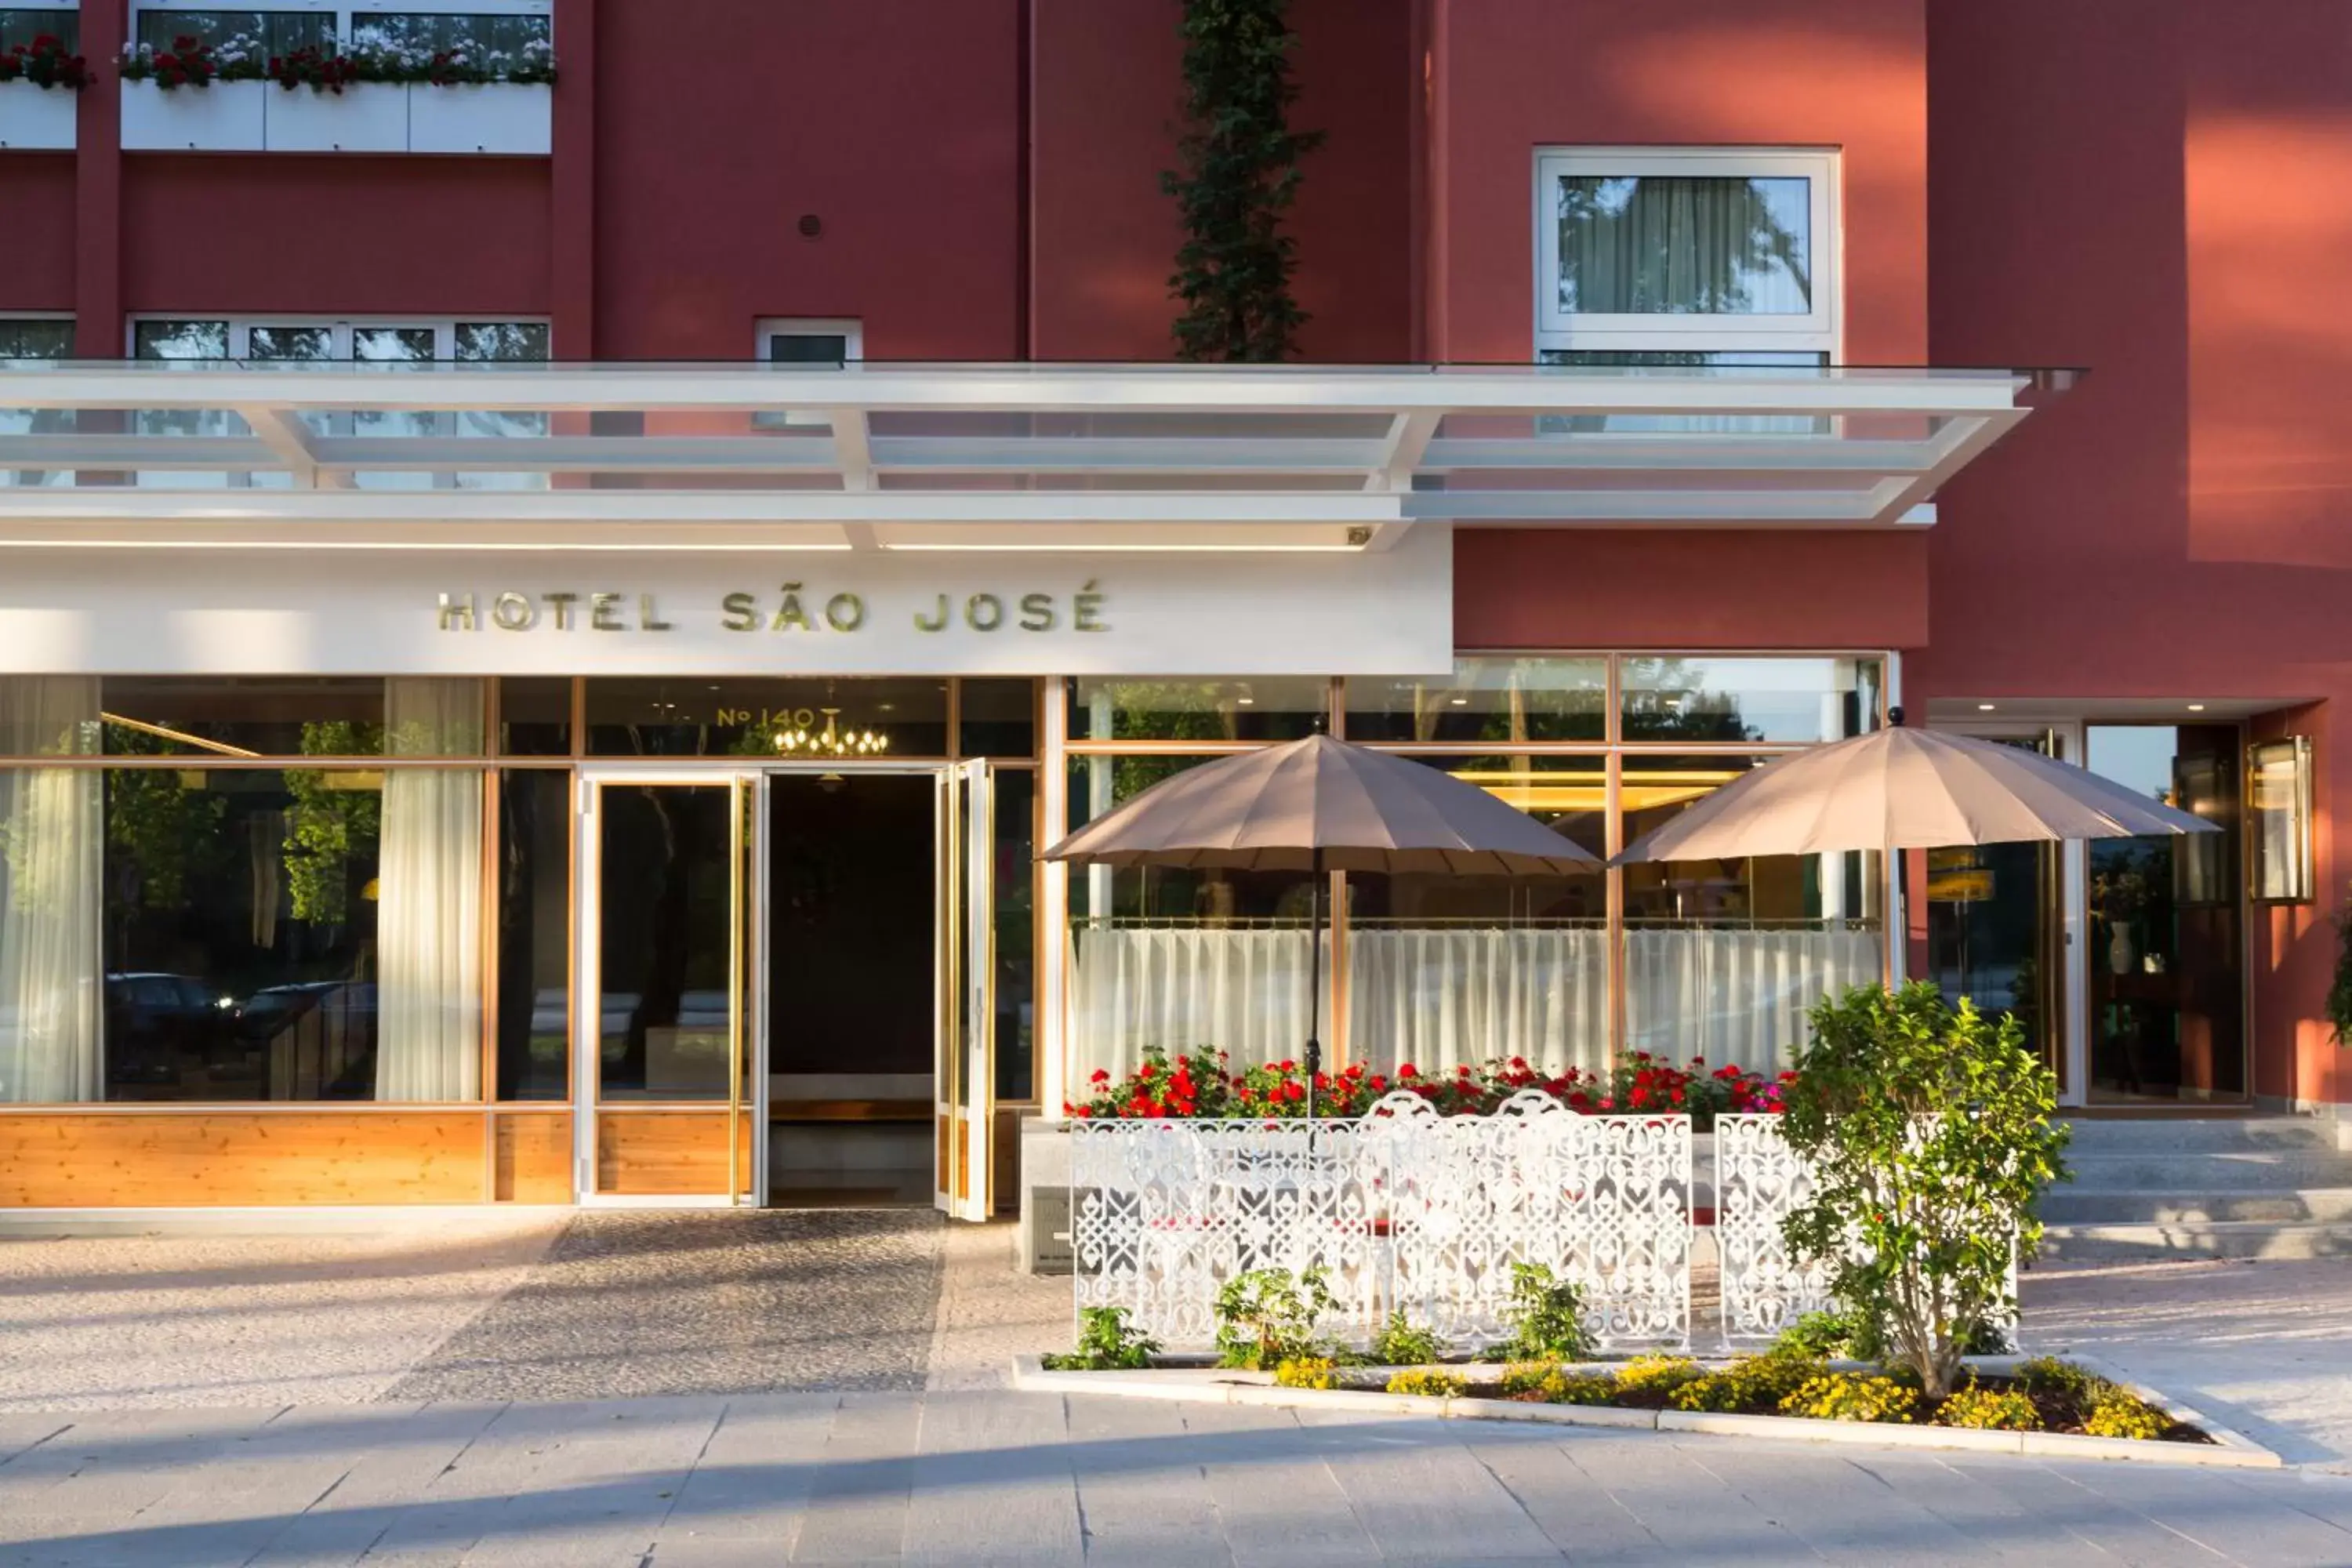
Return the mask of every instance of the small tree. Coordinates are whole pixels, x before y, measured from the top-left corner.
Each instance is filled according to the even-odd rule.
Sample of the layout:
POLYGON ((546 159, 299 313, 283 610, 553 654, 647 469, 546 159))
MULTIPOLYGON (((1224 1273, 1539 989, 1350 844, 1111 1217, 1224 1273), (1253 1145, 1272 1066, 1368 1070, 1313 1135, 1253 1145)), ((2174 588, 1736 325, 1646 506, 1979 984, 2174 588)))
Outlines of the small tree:
POLYGON ((2035 1206, 2045 1185, 2066 1175, 2061 1157, 2070 1130, 2053 1120, 2057 1084, 2010 1015, 1994 1023, 1965 999, 1950 1009, 1934 985, 1915 981, 1892 993, 1872 984, 1822 1001, 1811 1012, 1812 1037, 1785 1099, 1782 1135, 1813 1167, 1815 1197, 1785 1222, 1785 1237, 1798 1256, 1832 1263, 1835 1291, 1895 1358, 1915 1371, 1930 1398, 1949 1394, 1971 1337, 2015 1310, 2009 1282, 2011 1259, 2031 1257, 2042 1235, 2035 1206))
POLYGON ((1290 75, 1289 55, 1295 39, 1286 22, 1288 0, 1185 0, 1182 20, 1185 127, 1178 142, 1182 169, 1161 174, 1162 189, 1176 198, 1186 234, 1170 285, 1185 308, 1174 326, 1180 357, 1192 362, 1275 362, 1290 353, 1296 331, 1307 318, 1289 292, 1296 242, 1280 229, 1300 178, 1299 160, 1322 142, 1321 132, 1293 132, 1287 115, 1298 91, 1290 75))

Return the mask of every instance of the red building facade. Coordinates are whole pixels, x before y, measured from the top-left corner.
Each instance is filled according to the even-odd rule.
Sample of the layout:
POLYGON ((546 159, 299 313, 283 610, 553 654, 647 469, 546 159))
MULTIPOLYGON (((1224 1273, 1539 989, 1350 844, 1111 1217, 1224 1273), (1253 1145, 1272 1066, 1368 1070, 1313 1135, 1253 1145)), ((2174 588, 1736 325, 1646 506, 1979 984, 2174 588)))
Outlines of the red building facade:
MULTIPOLYGON (((1818 348, 1765 350, 1853 367, 2052 367, 2086 373, 1935 495, 1932 527, 1591 520, 1559 528, 1454 526, 1453 644, 1465 654, 1873 655, 1910 722, 1958 725, 2045 747, 2227 819, 2231 839, 2215 861, 2029 848, 2003 858, 1919 858, 1904 899, 1906 967, 1968 989, 1972 970, 2024 998, 2074 1100, 2187 1105, 2352 1100, 2325 1014, 2346 878, 2332 825, 2352 799, 2337 700, 2352 694, 2352 625, 2337 609, 2352 563, 2352 419, 2326 280, 2347 266, 2352 210, 2329 196, 2352 162, 2352 33, 2327 0, 1295 0, 1297 125, 1321 131, 1293 212, 1304 363, 1528 366, 1544 355, 1679 353, 1628 339, 1551 332, 1547 170, 1759 168, 1815 159, 1818 348), (2252 809, 2301 783, 2310 811, 2252 809), (2300 774, 2259 748, 2307 741, 2300 774)), ((113 58, 168 26, 169 5, 84 0, 71 20, 99 80, 78 100, 70 150, 0 149, 0 321, 69 321, 79 355, 131 355, 141 321, 383 318, 543 323, 553 360, 750 362, 793 323, 876 362, 1161 362, 1171 357, 1176 212, 1160 188, 1180 111, 1178 0, 554 1, 541 6, 558 66, 541 153, 168 150, 134 126, 113 58)), ((698 430, 691 414, 639 429, 698 430)))

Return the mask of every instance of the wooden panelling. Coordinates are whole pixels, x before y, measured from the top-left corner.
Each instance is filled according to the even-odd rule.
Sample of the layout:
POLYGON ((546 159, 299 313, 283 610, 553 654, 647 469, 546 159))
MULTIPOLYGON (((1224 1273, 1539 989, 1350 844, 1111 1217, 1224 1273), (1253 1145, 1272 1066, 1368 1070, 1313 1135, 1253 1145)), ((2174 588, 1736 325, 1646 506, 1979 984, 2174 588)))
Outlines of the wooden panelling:
MULTIPOLYGON (((605 1108, 597 1118, 598 1190, 602 1193, 619 1195, 723 1194, 726 1191, 727 1114, 723 1108, 709 1111, 632 1111, 605 1108)), ((754 1131, 749 1112, 741 1118, 738 1166, 740 1182, 749 1184, 754 1131)))
POLYGON ((573 1198, 572 1169, 573 1125, 570 1111, 498 1113, 494 1131, 495 1178, 494 1196, 497 1201, 532 1204, 570 1204, 573 1198))
POLYGON ((78 1207, 480 1203, 486 1192, 484 1112, 475 1110, 240 1112, 191 1107, 187 1111, 144 1113, 13 1113, 0 1116, 0 1207, 78 1207))

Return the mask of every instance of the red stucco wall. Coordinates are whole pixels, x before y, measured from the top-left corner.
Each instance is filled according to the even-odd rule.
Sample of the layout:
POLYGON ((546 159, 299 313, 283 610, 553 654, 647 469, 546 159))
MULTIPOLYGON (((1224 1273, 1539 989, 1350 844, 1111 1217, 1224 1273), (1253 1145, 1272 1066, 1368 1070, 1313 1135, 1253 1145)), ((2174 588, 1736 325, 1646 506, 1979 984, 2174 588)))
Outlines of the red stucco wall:
MULTIPOLYGON (((1937 0, 1931 19, 1932 351, 1938 363, 2081 363, 2094 374, 1947 489, 1931 548, 1933 640, 1908 661, 1911 695, 2243 699, 2285 706, 2352 698, 2352 505, 2351 333, 2330 305, 2352 278, 2352 211, 2336 196, 2352 169, 2352 43, 2339 6, 2303 0, 2249 0, 2223 10, 2186 0, 1937 0)), ((2335 1100, 2352 1085, 2318 1025, 2344 871, 2322 826, 2319 908, 2255 914, 2252 970, 2257 1091, 2335 1100)), ((2352 810, 2352 736, 2320 706, 2265 721, 2317 737, 2322 819, 2352 810)))
POLYGON ((15 309, 71 311, 75 304, 75 158, 66 153, 11 153, 0 157, 0 299, 15 309))
POLYGON ((596 14, 595 334, 601 358, 742 358, 753 352, 753 321, 763 316, 863 318, 869 358, 1016 358, 1019 4, 1013 0, 678 0, 655 5, 604 2, 596 14), (797 232, 803 214, 822 221, 817 238, 797 232), (726 61, 716 68, 705 47, 723 47, 726 61))

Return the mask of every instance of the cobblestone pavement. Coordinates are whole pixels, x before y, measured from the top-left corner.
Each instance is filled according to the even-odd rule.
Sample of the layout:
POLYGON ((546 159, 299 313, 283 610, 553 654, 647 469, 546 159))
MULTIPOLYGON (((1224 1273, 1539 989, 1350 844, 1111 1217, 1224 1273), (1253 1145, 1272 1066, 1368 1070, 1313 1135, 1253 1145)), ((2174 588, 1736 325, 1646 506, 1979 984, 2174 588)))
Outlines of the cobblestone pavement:
POLYGON ((0 1417, 0 1564, 562 1565, 566 1568, 698 1568, 788 1563, 1291 1564, 1544 1563, 1948 1563, 2341 1564, 2352 1559, 2352 1479, 1956 1457, 1748 1441, 979 1391, 680 1398, 569 1405, 309 1406, 285 1410, 0 1417))
POLYGON ((589 1212, 574 1217, 541 1264, 385 1392, 388 1400, 566 1400, 810 1390, 920 1389, 925 1383, 940 1298, 942 1222, 921 1210, 589 1212))
POLYGON ((2273 1448, 2292 1463, 2352 1470, 2352 1259, 2203 1261, 2031 1271, 2022 1283, 2023 1322, 2034 1349, 2084 1348, 2273 1448))

